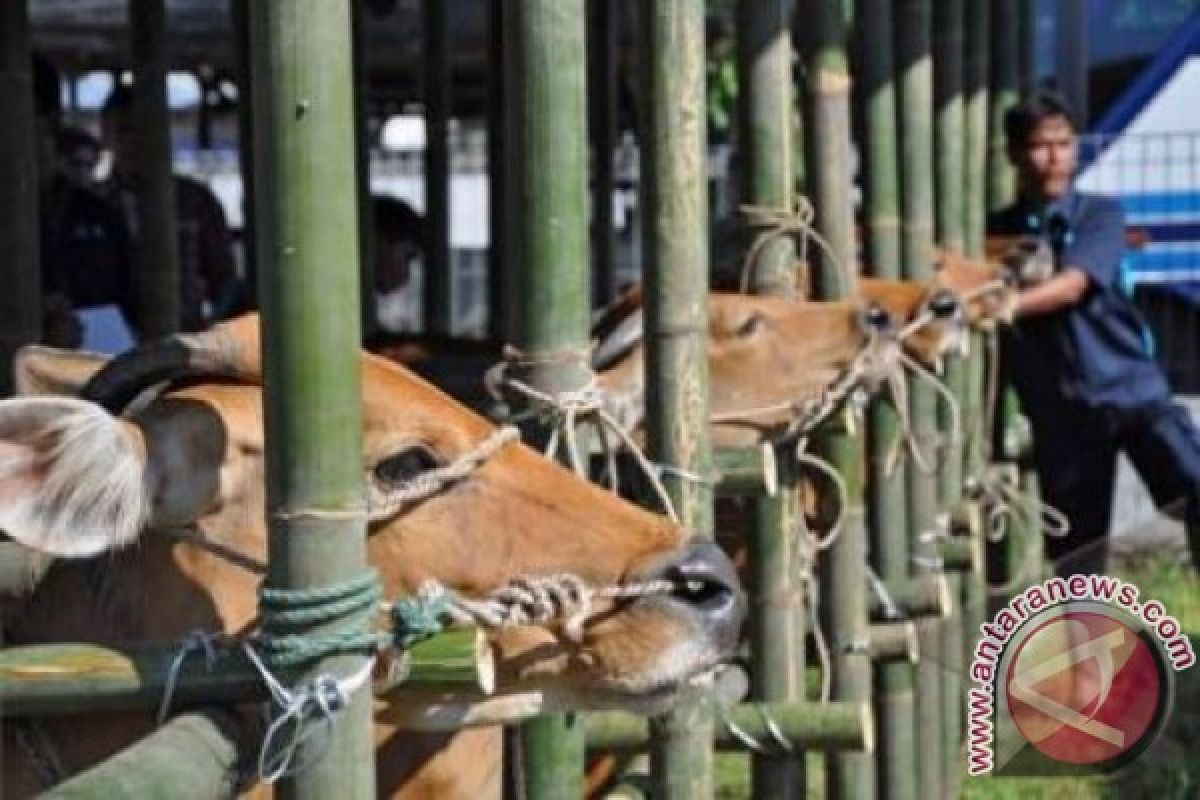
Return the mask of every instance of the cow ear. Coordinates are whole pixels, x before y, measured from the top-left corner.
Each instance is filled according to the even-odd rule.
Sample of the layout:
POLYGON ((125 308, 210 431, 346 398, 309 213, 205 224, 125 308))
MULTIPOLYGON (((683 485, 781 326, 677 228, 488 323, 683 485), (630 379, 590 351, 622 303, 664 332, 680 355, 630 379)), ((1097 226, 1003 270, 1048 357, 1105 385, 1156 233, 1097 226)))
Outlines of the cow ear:
POLYGON ((94 404, 70 397, 46 397, 0 399, 0 529, 28 548, 60 556, 89 556, 127 544, 135 539, 146 524, 150 508, 144 485, 145 459, 139 440, 124 424, 94 404))
POLYGON ((14 360, 14 383, 17 394, 22 396, 39 395, 58 395, 77 396, 90 379, 106 365, 111 358, 104 355, 37 345, 27 345, 18 351, 14 360))

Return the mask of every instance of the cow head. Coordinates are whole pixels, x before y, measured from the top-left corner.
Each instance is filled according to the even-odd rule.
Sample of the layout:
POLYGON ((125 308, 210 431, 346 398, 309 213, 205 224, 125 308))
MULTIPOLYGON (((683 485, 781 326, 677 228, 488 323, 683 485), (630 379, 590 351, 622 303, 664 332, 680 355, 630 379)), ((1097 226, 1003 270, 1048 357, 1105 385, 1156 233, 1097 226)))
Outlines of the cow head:
MULTIPOLYGON (((732 653, 745 607, 731 566, 713 545, 689 541, 685 530, 584 481, 518 443, 503 444, 464 478, 421 501, 400 502, 396 490, 422 473, 457 461, 494 436, 494 427, 398 365, 364 354, 362 363, 364 427, 363 471, 371 499, 368 550, 391 598, 410 593, 430 578, 467 595, 481 595, 518 577, 573 573, 592 586, 608 586, 662 578, 678 583, 678 591, 623 601, 596 602, 578 637, 557 628, 528 626, 490 633, 499 690, 492 700, 400 694, 390 708, 396 721, 442 728, 556 708, 616 705, 648 711, 661 707, 682 686, 732 653)), ((127 603, 125 618, 116 623, 66 593, 84 590, 71 579, 73 563, 62 564, 38 588, 12 629, 15 640, 175 638, 193 628, 240 630, 254 619, 259 574, 245 564, 266 559, 262 399, 257 319, 245 318, 204 334, 177 337, 116 360, 89 382, 84 399, 60 396, 21 397, 0 401, 0 527, 29 547, 72 558, 102 553, 113 586, 129 585, 145 602, 127 603), (185 529, 240 555, 236 561, 179 541, 167 533, 185 529), (185 379, 186 386, 167 389, 132 413, 122 413, 129 402, 155 384, 185 379)))
POLYGON ((946 289, 956 294, 964 304, 969 321, 974 326, 988 328, 998 323, 1009 324, 1014 317, 1018 288, 1014 273, 1006 265, 994 260, 980 261, 972 260, 952 251, 943 250, 936 254, 934 264, 933 285, 946 289))
MULTIPOLYGON (((893 319, 884 309, 856 301, 808 303, 770 297, 715 293, 709 294, 709 341, 710 405, 713 418, 713 441, 716 446, 745 446, 781 436, 793 428, 799 415, 829 393, 849 371, 857 371, 858 384, 873 390, 892 366, 895 347, 893 319)), ((594 354, 593 366, 601 371, 600 384, 616 397, 641 397, 644 355, 641 304, 624 299, 625 316, 611 315, 594 354)), ((622 404, 636 408, 640 403, 622 404)), ((633 427, 641 420, 630 420, 633 427)))

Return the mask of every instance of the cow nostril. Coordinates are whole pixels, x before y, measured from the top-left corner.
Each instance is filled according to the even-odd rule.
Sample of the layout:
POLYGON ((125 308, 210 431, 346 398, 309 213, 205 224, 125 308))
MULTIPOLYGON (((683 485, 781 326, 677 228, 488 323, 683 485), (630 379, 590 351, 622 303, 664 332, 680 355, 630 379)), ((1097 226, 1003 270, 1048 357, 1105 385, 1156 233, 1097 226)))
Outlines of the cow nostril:
POLYGON ((871 330, 878 332, 885 332, 891 329, 892 323, 892 318, 888 311, 884 308, 876 304, 870 304, 863 313, 863 319, 867 327, 871 330))
POLYGON ((933 314, 940 318, 945 318, 952 317, 958 314, 960 307, 958 299, 953 293, 945 290, 941 290, 934 294, 930 300, 929 307, 933 314))
POLYGON ((701 611, 717 611, 727 607, 733 596, 733 589, 722 582, 706 577, 680 575, 669 579, 675 583, 675 588, 671 593, 671 597, 701 611))

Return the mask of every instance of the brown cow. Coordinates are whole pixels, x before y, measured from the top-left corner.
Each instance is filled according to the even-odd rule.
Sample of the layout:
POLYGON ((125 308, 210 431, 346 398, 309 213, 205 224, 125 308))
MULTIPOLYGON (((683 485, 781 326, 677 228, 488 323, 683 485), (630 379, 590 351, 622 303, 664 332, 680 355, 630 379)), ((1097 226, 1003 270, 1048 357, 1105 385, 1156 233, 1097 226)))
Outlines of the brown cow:
MULTIPOLYGON (((860 384, 873 389, 893 366, 896 346, 891 316, 884 310, 854 301, 807 303, 778 298, 715 293, 709 296, 709 332, 710 404, 714 422, 713 443, 724 447, 747 446, 778 437, 792 425, 798 414, 826 396, 848 370, 862 370, 860 384)), ((610 321, 610 329, 599 345, 593 358, 602 388, 616 398, 639 398, 643 388, 642 314, 632 302, 624 319, 610 321)), ((625 402, 621 407, 636 409, 640 404, 625 402)), ((640 419, 627 419, 631 428, 640 424, 640 419)))
MULTIPOLYGON (((428 725, 441 729, 564 707, 616 706, 645 711, 663 708, 679 688, 732 653, 745 607, 730 564, 711 544, 688 544, 686 530, 592 486, 519 444, 503 445, 472 474, 422 502, 397 506, 387 500, 399 484, 437 465, 454 461, 493 435, 495 428, 404 369, 377 357, 363 355, 364 470, 373 509, 368 550, 389 598, 410 592, 430 576, 465 594, 482 594, 520 575, 573 573, 597 587, 661 577, 686 582, 675 592, 613 603, 596 601, 579 642, 555 628, 527 626, 489 634, 499 685, 494 698, 428 698, 412 691, 379 710, 376 729, 380 795, 432 798, 498 796, 499 732, 493 729, 434 735, 406 733, 399 726, 428 725)), ((25 544, 64 556, 101 556, 58 560, 4 631, 10 644, 69 640, 111 643, 133 640, 175 640, 195 628, 239 633, 252 627, 261 572, 252 565, 265 559, 263 428, 256 320, 241 320, 210 333, 178 338, 116 361, 89 384, 89 393, 120 409, 140 394, 139 409, 119 416, 85 400, 57 395, 0 400, 0 526, 25 544), (146 399, 149 385, 186 377, 190 383, 146 399), (193 542, 196 534, 242 556, 235 561, 193 542)), ((71 773, 98 761, 150 730, 148 715, 47 719, 39 723, 59 760, 71 773)), ((21 797, 43 788, 24 750, 3 742, 3 796, 21 797)))

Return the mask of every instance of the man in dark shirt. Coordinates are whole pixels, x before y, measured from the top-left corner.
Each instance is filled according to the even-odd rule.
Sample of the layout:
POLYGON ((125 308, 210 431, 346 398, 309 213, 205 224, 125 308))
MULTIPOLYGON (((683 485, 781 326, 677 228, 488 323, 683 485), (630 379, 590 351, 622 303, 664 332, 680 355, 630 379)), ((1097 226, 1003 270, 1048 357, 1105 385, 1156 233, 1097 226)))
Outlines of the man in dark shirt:
POLYGON ((78 347, 83 341, 82 327, 74 311, 111 305, 119 307, 130 329, 135 329, 136 298, 132 272, 133 260, 128 233, 117 210, 96 194, 72 181, 62 171, 57 144, 61 125, 60 77, 54 67, 41 56, 34 56, 35 107, 38 155, 40 235, 40 263, 45 314, 44 341, 57 346, 78 347))
MULTIPOLYGON (((221 203, 205 183, 183 175, 176 175, 174 180, 178 249, 181 283, 181 325, 185 331, 199 330, 228 316, 239 299, 241 288, 237 278, 232 238, 221 203)), ((98 189, 103 196, 122 213, 124 222, 133 235, 136 252, 139 227, 136 193, 141 167, 134 128, 132 88, 118 82, 106 102, 102 116, 102 133, 113 159, 111 176, 98 189)))
POLYGON ((1004 339, 1005 366, 1033 427, 1036 468, 1046 501, 1064 512, 1072 525, 1068 537, 1046 541, 1060 575, 1104 571, 1118 451, 1126 453, 1162 511, 1185 518, 1194 565, 1200 566, 1200 434, 1185 410, 1172 402, 1169 387, 1158 365, 1146 351, 1141 320, 1118 283, 1124 248, 1124 215, 1116 199, 1078 192, 1072 187, 1077 161, 1076 128, 1069 110, 1059 98, 1041 93, 1013 109, 1005 120, 1010 158, 1017 169, 1020 195, 1016 204, 991 216, 989 234, 1034 236, 1049 244, 1054 269, 1050 277, 1024 287, 1018 299, 1017 320, 1004 339))

